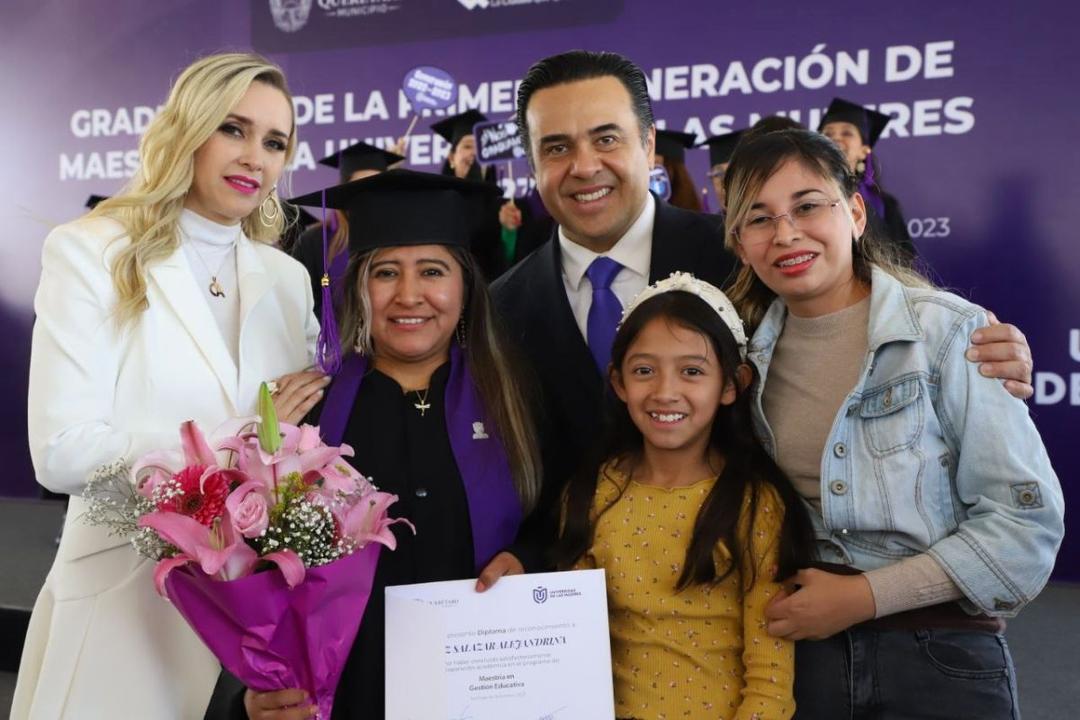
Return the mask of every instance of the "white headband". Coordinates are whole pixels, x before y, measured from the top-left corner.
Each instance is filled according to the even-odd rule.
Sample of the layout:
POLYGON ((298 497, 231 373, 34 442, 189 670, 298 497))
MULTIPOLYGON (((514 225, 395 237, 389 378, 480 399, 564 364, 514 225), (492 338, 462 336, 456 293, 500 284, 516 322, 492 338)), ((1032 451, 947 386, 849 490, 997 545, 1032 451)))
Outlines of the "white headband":
POLYGON ((731 332, 738 346, 741 359, 745 360, 746 356, 747 338, 743 322, 729 299, 720 289, 709 283, 696 278, 692 274, 681 272, 674 272, 668 278, 658 281, 635 296, 624 311, 619 324, 621 326, 637 307, 646 300, 664 293, 678 291, 690 293, 704 300, 720 317, 731 332))

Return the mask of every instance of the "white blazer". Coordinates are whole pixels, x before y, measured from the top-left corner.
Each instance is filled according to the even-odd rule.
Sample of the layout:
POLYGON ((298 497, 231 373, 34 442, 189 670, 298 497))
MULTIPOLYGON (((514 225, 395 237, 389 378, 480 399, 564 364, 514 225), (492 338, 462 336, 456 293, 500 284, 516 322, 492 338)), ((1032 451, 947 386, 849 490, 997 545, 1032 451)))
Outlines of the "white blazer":
POLYGON ((113 316, 116 299, 109 268, 117 250, 128 242, 120 223, 104 218, 81 219, 53 230, 44 243, 41 281, 36 295, 28 406, 29 443, 38 481, 47 489, 72 495, 59 551, 34 608, 21 661, 11 715, 12 719, 202 718, 220 666, 168 602, 156 595, 152 580, 153 562, 139 557, 127 542, 80 520, 87 506, 80 496, 89 473, 124 456, 132 461, 151 449, 179 446, 179 423, 193 418, 207 434, 231 417, 254 414, 259 382, 310 366, 318 330, 309 280, 303 266, 277 249, 241 238, 237 247, 241 326, 237 368, 181 248, 147 271, 147 308, 133 325, 119 331, 113 316))

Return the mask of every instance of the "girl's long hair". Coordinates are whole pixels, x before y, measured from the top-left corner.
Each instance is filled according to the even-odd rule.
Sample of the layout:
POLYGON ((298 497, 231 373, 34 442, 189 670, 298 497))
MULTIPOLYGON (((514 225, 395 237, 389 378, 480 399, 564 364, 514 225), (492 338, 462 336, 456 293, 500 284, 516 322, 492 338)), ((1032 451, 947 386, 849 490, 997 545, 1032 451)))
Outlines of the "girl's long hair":
MULTIPOLYGON (((787 161, 796 160, 806 168, 825 179, 836 183, 848 207, 858 188, 859 178, 851 171, 841 150, 824 135, 806 130, 788 129, 748 136, 738 144, 724 178, 728 210, 724 244, 734 253, 738 248, 737 230, 749 215, 753 204, 765 183, 787 161)), ((853 238, 853 270, 856 278, 869 285, 873 267, 877 267, 909 287, 930 287, 929 281, 914 268, 894 243, 877 236, 868 224, 861 238, 853 238)), ((757 276, 748 264, 743 264, 727 293, 752 332, 761 321, 776 296, 757 276)))
MULTIPOLYGON (((536 505, 540 491, 541 464, 535 429, 535 420, 528 409, 534 405, 534 381, 523 368, 527 367, 509 343, 495 313, 484 277, 472 253, 458 246, 446 246, 462 269, 465 289, 465 341, 463 351, 485 410, 491 414, 507 455, 520 501, 526 513, 536 505)), ((353 349, 371 357, 375 349, 371 332, 372 312, 369 289, 371 268, 379 249, 375 249, 354 255, 349 262, 339 321, 340 337, 346 353, 353 349)))
MULTIPOLYGON (((681 590, 689 585, 719 582, 738 569, 746 587, 754 582, 756 569, 751 557, 751 539, 754 535, 754 517, 764 487, 771 486, 785 505, 779 544, 780 558, 777 579, 786 578, 809 561, 814 543, 809 518, 801 500, 785 474, 760 445, 753 434, 750 411, 750 387, 740 388, 735 373, 741 361, 734 337, 719 315, 698 296, 677 290, 652 297, 637 307, 618 330, 612 349, 613 372, 620 372, 628 349, 643 328, 656 317, 702 335, 714 351, 725 383, 731 383, 737 390, 735 402, 719 406, 709 435, 709 448, 724 458, 724 467, 698 513, 678 585, 681 590), (722 541, 735 561, 718 570, 713 551, 722 541)), ((565 520, 555 551, 556 564, 563 569, 569 568, 592 546, 598 518, 618 501, 618 497, 596 513, 594 505, 600 471, 611 464, 632 466, 642 458, 644 437, 632 420, 625 404, 609 391, 608 396, 604 439, 582 471, 571 479, 565 494, 565 520)))
MULTIPOLYGON (((121 223, 130 243, 117 252, 110 269, 118 298, 114 313, 118 324, 122 327, 136 320, 146 306, 146 271, 151 265, 168 257, 179 247, 178 226, 180 215, 194 176, 194 154, 213 134, 254 82, 265 83, 281 91, 292 109, 292 101, 283 72, 275 65, 258 55, 246 53, 225 53, 204 57, 187 67, 176 81, 164 106, 151 123, 139 144, 140 166, 132 181, 117 195, 98 204, 88 215, 109 217, 121 223)), ((284 231, 285 213, 279 211, 270 226, 262 224, 257 210, 242 220, 242 230, 252 241, 275 243, 284 231)), ((286 148, 285 165, 291 160, 296 146, 295 116, 293 117, 286 148)))

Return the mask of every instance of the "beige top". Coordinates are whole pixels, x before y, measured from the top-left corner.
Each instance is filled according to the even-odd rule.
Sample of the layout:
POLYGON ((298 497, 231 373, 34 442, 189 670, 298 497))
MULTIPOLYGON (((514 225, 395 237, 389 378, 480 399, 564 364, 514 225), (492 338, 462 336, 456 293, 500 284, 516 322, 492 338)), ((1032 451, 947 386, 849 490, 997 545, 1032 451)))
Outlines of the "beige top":
POLYGON ((776 461, 792 481, 797 491, 820 511, 820 471, 822 454, 835 417, 844 400, 855 386, 868 351, 868 329, 870 301, 868 297, 854 305, 834 313, 818 317, 802 318, 788 314, 769 366, 763 392, 764 413, 776 440, 776 461))
MULTIPOLYGON (((776 439, 776 461, 792 481, 797 491, 820 513, 820 471, 822 454, 836 416, 845 399, 857 383, 868 352, 868 333, 870 301, 868 297, 854 305, 824 316, 804 318, 788 314, 769 366, 763 393, 764 413, 776 439)), ((933 557, 923 554, 865 574, 874 594, 877 617, 963 598, 962 593, 933 557)))

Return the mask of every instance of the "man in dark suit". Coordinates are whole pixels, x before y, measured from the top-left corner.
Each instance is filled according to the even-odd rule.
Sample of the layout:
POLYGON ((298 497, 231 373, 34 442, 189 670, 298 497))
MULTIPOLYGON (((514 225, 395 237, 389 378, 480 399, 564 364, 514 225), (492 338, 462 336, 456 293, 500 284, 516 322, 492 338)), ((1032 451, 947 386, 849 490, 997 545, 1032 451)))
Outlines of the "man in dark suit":
POLYGON ((623 307, 647 285, 677 270, 691 271, 714 284, 722 285, 736 262, 726 251, 716 217, 681 210, 657 199, 648 190, 649 172, 654 163, 655 129, 643 73, 631 62, 614 54, 576 52, 548 58, 535 66, 522 83, 519 99, 519 125, 524 131, 541 198, 559 225, 552 239, 500 278, 492 288, 497 308, 536 370, 545 407, 543 423, 545 472, 551 477, 566 478, 596 435, 606 378, 592 351, 598 342, 610 343, 611 333, 589 338, 588 317, 594 287, 585 270, 599 256, 621 261, 610 287, 623 307))
MULTIPOLYGON (((717 216, 684 211, 664 203, 648 191, 649 173, 654 164, 655 126, 644 74, 632 61, 611 52, 572 51, 540 60, 528 71, 518 90, 517 114, 541 198, 557 225, 550 240, 498 279, 492 286, 493 300, 506 326, 535 372, 538 383, 545 482, 540 504, 522 531, 523 540, 491 563, 478 584, 485 588, 502 574, 541 567, 541 551, 554 540, 554 512, 563 483, 582 461, 600 432, 602 401, 607 385, 607 362, 619 310, 648 285, 680 269, 721 287, 732 276, 737 262, 724 248, 722 220, 717 216)), ((1022 398, 1032 395, 1030 353, 1024 338, 1013 326, 985 328, 980 360, 997 360, 983 374, 1013 379, 1009 390, 1022 398)))

